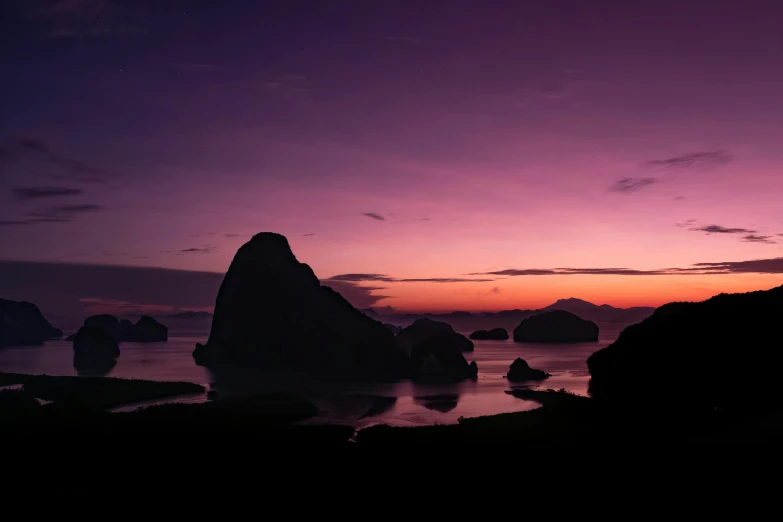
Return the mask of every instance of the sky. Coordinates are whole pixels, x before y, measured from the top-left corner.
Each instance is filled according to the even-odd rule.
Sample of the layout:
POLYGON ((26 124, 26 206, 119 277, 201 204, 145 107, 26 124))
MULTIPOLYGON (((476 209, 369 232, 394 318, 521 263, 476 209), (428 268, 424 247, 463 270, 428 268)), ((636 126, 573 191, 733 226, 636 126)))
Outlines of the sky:
POLYGON ((783 5, 773 1, 715 2, 678 1, 414 2, 353 1, 223 2, 78 0, 10 1, 0 6, 2 84, 0 100, 0 297, 34 300, 65 291, 57 278, 76 277, 84 287, 68 283, 68 295, 90 311, 110 302, 131 308, 207 309, 237 248, 259 231, 284 233, 298 259, 357 306, 391 307, 405 311, 494 310, 541 307, 566 296, 619 306, 658 305, 674 300, 701 300, 717 293, 769 288, 783 284, 783 66, 783 5), (202 285, 197 297, 181 290, 196 284, 202 285), (128 285, 108 284, 118 273, 128 285))

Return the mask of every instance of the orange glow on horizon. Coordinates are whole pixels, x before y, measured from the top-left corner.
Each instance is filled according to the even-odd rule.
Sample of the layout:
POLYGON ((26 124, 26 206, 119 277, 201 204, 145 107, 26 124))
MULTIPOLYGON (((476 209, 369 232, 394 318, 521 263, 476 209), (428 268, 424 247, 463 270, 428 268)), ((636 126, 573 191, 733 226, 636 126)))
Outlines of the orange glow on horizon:
POLYGON ((394 296, 380 300, 376 306, 390 306, 399 311, 411 313, 465 311, 473 312, 518 309, 537 309, 551 304, 557 300, 572 297, 582 299, 598 305, 606 304, 621 308, 640 306, 656 307, 672 301, 702 301, 720 293, 737 293, 769 289, 783 284, 783 277, 775 274, 734 274, 728 275, 670 276, 536 276, 509 278, 488 283, 389 283, 379 294, 394 296))

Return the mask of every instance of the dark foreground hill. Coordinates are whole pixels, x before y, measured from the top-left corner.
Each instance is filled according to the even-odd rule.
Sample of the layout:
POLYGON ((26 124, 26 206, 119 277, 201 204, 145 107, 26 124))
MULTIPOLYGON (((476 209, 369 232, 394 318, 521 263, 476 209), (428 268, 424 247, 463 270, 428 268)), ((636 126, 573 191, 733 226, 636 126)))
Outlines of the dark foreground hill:
POLYGON ((217 298, 209 339, 205 345, 198 344, 193 355, 198 364, 209 366, 235 364, 290 368, 318 372, 325 376, 353 376, 371 378, 406 375, 408 371, 408 355, 398 347, 391 330, 353 307, 339 294, 327 286, 322 286, 310 267, 296 259, 285 237, 275 233, 259 233, 238 250, 221 285, 217 298))
POLYGON ((721 294, 703 302, 674 302, 658 308, 652 316, 639 323, 627 327, 613 344, 593 354, 587 361, 591 377, 591 392, 597 396, 619 401, 627 397, 675 406, 715 409, 749 409, 779 399, 783 393, 779 380, 783 353, 783 286, 769 290, 737 294, 721 294))

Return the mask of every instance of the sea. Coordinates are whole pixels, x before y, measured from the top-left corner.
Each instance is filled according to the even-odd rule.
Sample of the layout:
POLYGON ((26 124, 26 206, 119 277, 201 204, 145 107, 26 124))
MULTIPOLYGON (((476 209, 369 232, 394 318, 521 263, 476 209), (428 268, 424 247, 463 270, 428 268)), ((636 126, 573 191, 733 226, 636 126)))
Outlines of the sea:
MULTIPOLYGON (((598 342, 563 344, 517 343, 511 341, 474 341, 475 350, 464 354, 468 361, 476 360, 479 371, 477 380, 451 384, 420 384, 407 380, 389 383, 326 383, 269 372, 239 368, 229 372, 217 373, 195 364, 192 353, 196 343, 206 341, 209 330, 170 330, 168 342, 161 343, 121 343, 121 354, 112 367, 78 369, 74 364, 72 344, 64 341, 49 341, 40 346, 10 347, 0 349, 0 372, 66 376, 104 376, 162 381, 187 381, 201 384, 221 397, 263 392, 290 392, 311 400, 320 412, 306 422, 347 424, 359 429, 378 424, 398 426, 415 426, 456 423, 459 419, 528 410, 538 407, 537 403, 516 398, 506 392, 516 387, 528 386, 535 389, 563 389, 581 395, 588 395, 589 374, 585 360, 594 352, 612 343, 626 325, 614 323, 599 324, 600 332, 598 342), (520 385, 509 383, 505 376, 512 362, 520 356, 532 366, 553 375, 544 381, 520 385)), ((208 400, 205 393, 121 406, 117 411, 127 411, 163 402, 201 402, 208 400)), ((470 331, 459 331, 467 336, 470 331)))

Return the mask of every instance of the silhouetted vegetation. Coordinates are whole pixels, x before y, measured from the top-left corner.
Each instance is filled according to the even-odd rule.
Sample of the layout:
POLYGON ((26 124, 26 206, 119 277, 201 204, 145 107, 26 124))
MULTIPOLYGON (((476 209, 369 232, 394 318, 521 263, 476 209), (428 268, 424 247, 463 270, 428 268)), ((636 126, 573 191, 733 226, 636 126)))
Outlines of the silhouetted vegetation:
POLYGON ((701 303, 670 303, 657 309, 654 314, 640 323, 627 327, 613 344, 591 355, 587 361, 591 377, 590 394, 617 402, 636 401, 655 407, 660 404, 689 411, 748 410, 755 408, 766 411, 780 401, 781 393, 779 382, 783 355, 780 322, 783 309, 783 286, 766 291, 759 291, 742 294, 721 294, 701 303))
POLYGON ((206 390, 202 385, 186 382, 162 382, 142 380, 99 377, 83 377, 31 375, 0 373, 0 385, 22 384, 25 392, 36 398, 88 409, 104 409, 130 403, 145 401, 189 393, 201 393, 206 390))

